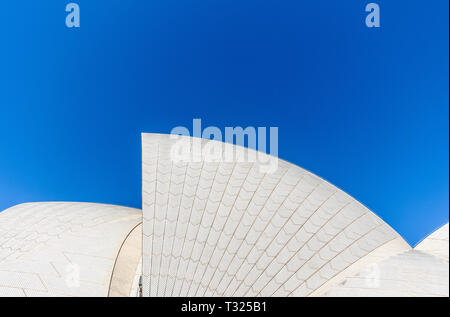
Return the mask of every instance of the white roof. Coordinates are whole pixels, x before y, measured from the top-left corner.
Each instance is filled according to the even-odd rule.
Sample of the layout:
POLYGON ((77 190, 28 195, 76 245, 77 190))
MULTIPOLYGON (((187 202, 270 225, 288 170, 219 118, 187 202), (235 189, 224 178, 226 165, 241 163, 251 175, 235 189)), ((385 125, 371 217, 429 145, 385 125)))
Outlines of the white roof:
POLYGON ((427 237, 415 249, 405 251, 400 248, 395 252, 386 246, 379 248, 375 254, 371 254, 361 260, 354 269, 343 274, 338 282, 323 289, 315 295, 320 296, 441 296, 449 297, 449 265, 448 260, 449 234, 448 223, 427 237))
MULTIPOLYGON (((185 161, 174 160, 174 146, 178 141, 167 135, 143 134, 143 211, 118 206, 84 203, 32 203, 19 205, 0 213, 0 296, 125 296, 138 294, 139 277, 142 273, 142 295, 148 296, 448 296, 448 224, 425 239, 414 250, 390 227, 376 215, 349 195, 317 176, 297 166, 282 160, 276 161, 277 169, 267 169, 264 162, 240 160, 259 153, 254 151, 215 141, 200 140, 203 147, 207 144, 232 149, 238 154, 233 161, 211 161, 202 156, 185 161)), ((192 138, 182 137, 191 146, 192 138)))
MULTIPOLYGON (((280 160, 275 173, 265 173, 258 162, 209 162, 202 156, 199 160, 173 161, 173 146, 177 141, 167 135, 143 134, 143 291, 145 296, 308 296, 342 271, 378 248, 394 240, 402 240, 402 251, 409 247, 394 230, 367 208, 344 192, 313 174, 293 164, 280 160)), ((239 147, 244 156, 256 152, 239 147)), ((191 142, 192 138, 183 137, 184 141, 191 142)), ((211 141, 215 145, 224 145, 219 142, 211 141)), ((202 140, 203 146, 210 141, 202 140)))
POLYGON ((31 203, 15 206, 0 213, 0 296, 107 296, 113 266, 120 247, 127 234, 141 221, 141 212, 136 209, 107 205, 84 203, 31 203))
POLYGON ((448 223, 443 226, 431 234, 426 238, 419 243, 415 248, 416 249, 433 255, 449 263, 449 225, 448 223))
POLYGON ((321 296, 396 296, 449 296, 449 265, 433 256, 423 252, 414 250, 410 250, 397 255, 393 256, 378 263, 373 263, 367 266, 355 276, 350 276, 341 281, 339 285, 331 289, 321 296))

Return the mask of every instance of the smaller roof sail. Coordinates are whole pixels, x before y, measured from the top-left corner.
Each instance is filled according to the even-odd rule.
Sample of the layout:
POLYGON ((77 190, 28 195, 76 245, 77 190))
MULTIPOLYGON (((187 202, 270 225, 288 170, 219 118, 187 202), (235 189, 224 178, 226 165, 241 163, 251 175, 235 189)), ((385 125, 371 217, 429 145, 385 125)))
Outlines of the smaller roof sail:
POLYGON ((124 240, 132 229, 141 222, 142 212, 136 209, 110 205, 84 203, 48 202, 43 203, 28 203, 15 206, 0 213, 0 296, 77 296, 108 296, 111 276, 118 252, 124 240))
POLYGON ((415 249, 431 254, 449 263, 449 222, 438 229, 423 240, 415 247, 415 249))

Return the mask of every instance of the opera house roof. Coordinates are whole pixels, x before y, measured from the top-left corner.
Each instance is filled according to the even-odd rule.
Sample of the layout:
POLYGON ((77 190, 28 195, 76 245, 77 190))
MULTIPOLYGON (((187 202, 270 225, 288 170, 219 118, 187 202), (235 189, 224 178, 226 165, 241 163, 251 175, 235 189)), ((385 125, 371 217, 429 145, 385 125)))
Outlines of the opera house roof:
MULTIPOLYGON (((395 230, 362 204, 325 180, 291 163, 276 159, 276 169, 267 169, 267 157, 255 151, 216 141, 200 140, 203 149, 222 148, 221 158, 228 148, 234 151, 233 159, 212 159, 206 155, 174 160, 174 150, 180 143, 180 138, 159 134, 142 134, 142 211, 119 206, 85 203, 29 203, 15 206, 0 213, 0 296, 303 296, 449 296, 448 223, 412 249, 395 230)), ((180 137, 190 153, 195 147, 194 138, 180 137)))

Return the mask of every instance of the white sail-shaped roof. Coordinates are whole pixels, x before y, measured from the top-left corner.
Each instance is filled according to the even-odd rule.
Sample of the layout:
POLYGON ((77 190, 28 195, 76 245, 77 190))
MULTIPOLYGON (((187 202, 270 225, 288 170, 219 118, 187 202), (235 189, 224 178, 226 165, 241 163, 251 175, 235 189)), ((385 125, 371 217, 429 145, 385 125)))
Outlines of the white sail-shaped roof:
MULTIPOLYGON (((143 295, 148 296, 308 296, 362 258, 393 240, 402 240, 398 234, 376 215, 346 193, 313 174, 295 165, 281 160, 277 161, 277 168, 268 172, 259 161, 249 162, 242 158, 257 152, 215 141, 201 140, 203 150, 208 145, 230 147, 240 153, 233 161, 225 159, 213 161, 204 155, 192 156, 184 160, 176 156, 174 149, 182 139, 193 151, 195 146, 189 137, 176 138, 168 135, 143 134, 143 295)), ((408 245, 402 241, 402 248, 409 249, 408 245)))
POLYGON ((449 263, 449 223, 445 224, 445 225, 438 229, 423 240, 415 247, 415 249, 431 254, 449 263))
POLYGON ((108 296, 111 278, 115 262, 121 246, 130 231, 140 223, 142 215, 140 211, 135 209, 109 205, 82 203, 71 203, 52 202, 48 203, 27 203, 10 208, 0 213, 0 296, 108 296))
POLYGON ((18 205, 0 213, 0 296, 269 296, 448 296, 448 224, 429 236, 413 249, 390 227, 376 215, 349 195, 317 176, 291 163, 242 147, 215 141, 155 134, 143 134, 143 178, 142 195, 143 211, 119 206, 84 203, 33 203, 18 205))
POLYGON ((385 246, 376 251, 385 257, 368 255, 353 271, 347 272, 342 276, 337 284, 332 285, 317 292, 316 296, 414 296, 427 297, 432 296, 449 297, 449 273, 448 250, 449 233, 447 224, 434 232, 413 249, 400 252, 392 252, 385 246))

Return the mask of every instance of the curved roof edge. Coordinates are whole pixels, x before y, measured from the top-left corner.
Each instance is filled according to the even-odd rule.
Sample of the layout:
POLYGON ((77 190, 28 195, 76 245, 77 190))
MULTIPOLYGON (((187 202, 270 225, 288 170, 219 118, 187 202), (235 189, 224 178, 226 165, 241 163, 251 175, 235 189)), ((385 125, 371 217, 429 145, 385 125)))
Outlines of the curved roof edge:
POLYGON ((368 266, 374 265, 379 263, 391 257, 402 253, 411 250, 411 247, 400 237, 399 237, 379 247, 360 259, 355 263, 330 280, 325 284, 309 296, 316 297, 327 296, 326 294, 346 281, 347 278, 358 275, 362 271, 368 266))
POLYGON ((108 297, 127 297, 131 296, 136 273, 138 270, 142 255, 142 222, 140 222, 127 236, 124 240, 121 246, 115 262, 110 282, 108 297))
POLYGON ((134 227, 141 222, 142 214, 140 210, 131 208, 112 205, 101 204, 66 202, 45 202, 41 203, 26 203, 17 205, 7 209, 0 214, 0 295, 5 296, 26 296, 30 297, 53 296, 107 296, 114 263, 123 241, 134 227))
MULTIPOLYGON (((318 175, 313 172, 287 160, 253 149, 244 146, 207 139, 202 138, 198 138, 205 142, 217 142, 223 144, 231 145, 237 147, 242 148, 246 150, 264 154, 270 157, 272 157, 285 163, 291 165, 298 167, 306 172, 311 174, 320 179, 324 182, 344 193, 367 209, 377 217, 398 235, 403 241, 405 243, 411 248, 413 248, 413 246, 407 242, 403 236, 399 234, 397 230, 396 230, 377 213, 363 203, 352 195, 351 195, 346 191, 335 185, 323 177, 318 175)), ((142 139, 144 136, 161 137, 168 137, 175 136, 187 138, 193 139, 198 137, 188 136, 183 136, 174 134, 156 133, 150 133, 144 132, 140 134, 142 139)))
POLYGON ((219 141, 175 135, 143 133, 143 233, 144 237, 143 260, 143 296, 268 296, 307 296, 347 267, 389 241, 395 240, 407 250, 411 247, 399 234, 376 214, 346 193, 322 178, 292 163, 253 149, 219 141), (172 252, 163 253, 162 246, 166 243, 172 246, 172 252), (164 207, 171 196, 175 207, 170 209, 164 207), (178 206, 183 206, 183 217, 177 217, 178 206), (219 152, 213 151, 212 159, 207 155, 217 146, 219 152), (170 232, 166 232, 167 218, 170 225, 170 232), (264 169, 270 163, 271 170, 264 169), (214 196, 207 194, 213 189, 214 196), (184 226, 176 226, 177 221, 184 226), (182 261, 182 267, 176 264, 182 261), (234 152, 227 153, 228 148, 234 152))
POLYGON ((414 249, 431 254, 439 258, 449 262, 449 222, 436 230, 421 241, 416 245, 414 249))

